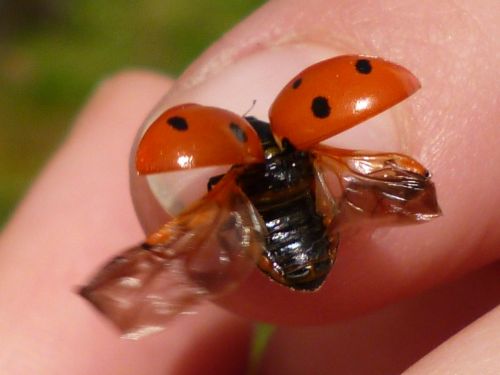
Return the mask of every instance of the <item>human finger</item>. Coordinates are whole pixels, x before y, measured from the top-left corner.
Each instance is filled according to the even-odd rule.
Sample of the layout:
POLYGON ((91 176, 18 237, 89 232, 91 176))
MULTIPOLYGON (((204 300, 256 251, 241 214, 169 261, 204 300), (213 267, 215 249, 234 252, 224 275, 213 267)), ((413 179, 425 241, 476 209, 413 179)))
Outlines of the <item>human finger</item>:
POLYGON ((103 373, 131 374, 198 373, 209 366, 219 373, 238 374, 245 367, 251 330, 248 323, 214 306, 200 306, 200 315, 180 317, 171 324, 168 332, 139 343, 121 339, 119 333, 76 293, 76 287, 84 282, 96 268, 122 248, 141 241, 144 235, 135 216, 129 194, 128 158, 138 125, 172 84, 171 80, 152 72, 123 72, 102 83, 78 118, 69 136, 41 174, 3 232, 0 241, 0 330, 3 342, 0 352, 0 373, 75 374, 103 373), (225 347, 232 347, 231 359, 226 357, 225 347))
MULTIPOLYGON (((443 369, 455 368, 460 373, 495 373, 495 345, 498 350, 498 319, 490 318, 488 323, 478 323, 486 319, 485 315, 499 305, 500 264, 496 263, 457 280, 414 297, 386 307, 366 316, 322 327, 278 327, 270 339, 263 358, 260 374, 347 374, 400 374, 415 363, 409 373, 449 373, 443 369), (470 342, 460 338, 463 333, 481 326, 487 326, 489 331, 483 335, 477 329, 470 342), (447 342, 458 342, 462 343, 451 345, 447 342), (435 349, 442 344, 443 349, 435 349), (484 339, 480 344, 479 336, 484 339), (479 351, 483 353, 480 359, 479 351)), ((489 315, 499 316, 492 311, 489 315)))
POLYGON ((425 225, 379 229, 342 237, 337 262, 328 280, 321 290, 312 294, 294 292, 273 283, 257 272, 238 291, 220 302, 234 311, 256 319, 280 323, 325 323, 352 316, 426 289, 474 270, 498 258, 499 232, 494 230, 500 214, 495 208, 500 198, 496 187, 500 181, 500 170, 493 165, 500 152, 494 143, 500 131, 496 124, 499 113, 497 81, 493 80, 495 64, 479 63, 497 59, 490 52, 498 50, 498 40, 489 36, 498 34, 498 26, 491 15, 499 5, 492 0, 474 4, 465 1, 440 3, 387 1, 374 2, 312 0, 305 9, 301 1, 274 1, 267 4, 212 47, 183 75, 163 102, 162 109, 186 101, 225 108, 241 114, 245 113, 256 98, 256 103, 250 114, 266 120, 269 105, 280 88, 301 69, 321 59, 345 53, 354 53, 380 56, 404 65, 420 79, 423 88, 395 111, 390 111, 338 137, 335 144, 347 147, 402 152, 418 159, 433 172, 443 217, 425 225))

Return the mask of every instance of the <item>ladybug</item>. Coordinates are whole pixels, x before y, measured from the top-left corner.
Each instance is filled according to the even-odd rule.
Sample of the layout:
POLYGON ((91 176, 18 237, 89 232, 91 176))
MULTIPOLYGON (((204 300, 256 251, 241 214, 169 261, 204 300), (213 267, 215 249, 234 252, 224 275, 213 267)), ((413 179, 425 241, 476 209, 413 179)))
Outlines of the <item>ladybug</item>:
POLYGON ((440 214, 434 185, 428 170, 415 160, 402 154, 347 150, 326 146, 321 142, 387 109, 411 95, 421 87, 416 77, 404 67, 379 58, 353 55, 347 55, 324 60, 303 70, 283 88, 269 110, 269 123, 250 116, 243 117, 223 109, 190 103, 176 106, 163 112, 144 133, 137 149, 135 163, 137 174, 144 175, 216 165, 232 165, 226 174, 209 178, 207 194, 146 238, 145 242, 128 250, 112 260, 81 290, 81 294, 106 315, 124 332, 138 336, 160 329, 166 321, 203 298, 213 298, 234 289, 256 266, 272 280, 290 289, 309 292, 316 290, 325 282, 334 262, 339 242, 339 234, 345 226, 367 217, 398 222, 426 222, 440 214), (338 180, 338 193, 325 182, 325 172, 331 172, 338 180))

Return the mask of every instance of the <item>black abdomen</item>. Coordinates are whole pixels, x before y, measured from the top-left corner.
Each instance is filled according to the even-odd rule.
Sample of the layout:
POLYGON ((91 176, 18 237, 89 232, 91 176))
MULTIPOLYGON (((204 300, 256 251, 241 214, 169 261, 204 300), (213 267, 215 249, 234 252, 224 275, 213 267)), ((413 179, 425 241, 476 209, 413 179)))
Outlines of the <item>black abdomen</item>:
POLYGON ((302 290, 315 290, 322 284, 331 267, 332 263, 330 256, 330 243, 322 217, 316 211, 314 170, 310 155, 306 152, 292 150, 279 153, 261 164, 251 165, 239 179, 238 183, 257 209, 265 222, 268 232, 266 240, 266 249, 259 264, 259 268, 275 280, 291 288, 302 290))

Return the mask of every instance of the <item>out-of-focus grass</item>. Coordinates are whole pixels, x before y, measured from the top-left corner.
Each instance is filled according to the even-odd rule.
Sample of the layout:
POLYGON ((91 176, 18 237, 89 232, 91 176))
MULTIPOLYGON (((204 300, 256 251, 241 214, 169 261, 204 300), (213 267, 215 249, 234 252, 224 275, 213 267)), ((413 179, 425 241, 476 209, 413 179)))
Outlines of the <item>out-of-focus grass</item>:
POLYGON ((121 0, 96 1, 92 0, 67 1, 63 0, 8 0, 0 3, 0 227, 50 154, 62 140, 76 112, 94 86, 105 77, 127 67, 145 67, 176 75, 205 48, 233 25, 260 5, 265 0, 167 0, 149 0, 140 2, 121 0))
POLYGON ((259 373, 259 368, 260 362, 269 339, 273 332, 275 327, 271 325, 262 323, 257 323, 253 343, 252 350, 250 354, 250 367, 247 375, 253 375, 259 373))

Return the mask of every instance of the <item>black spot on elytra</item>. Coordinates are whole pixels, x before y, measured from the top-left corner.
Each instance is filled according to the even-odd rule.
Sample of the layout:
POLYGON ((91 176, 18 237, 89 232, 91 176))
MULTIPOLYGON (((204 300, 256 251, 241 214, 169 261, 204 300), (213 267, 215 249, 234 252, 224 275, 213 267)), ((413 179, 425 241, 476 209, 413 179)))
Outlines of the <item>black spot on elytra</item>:
POLYGON ((330 115, 331 109, 330 105, 327 98, 320 96, 314 98, 311 105, 311 109, 315 117, 323 119, 323 118, 327 118, 330 115))
POLYGON ((299 78, 297 79, 293 82, 292 87, 293 89, 297 89, 301 84, 302 82, 302 78, 299 78))
POLYGON ((176 116, 175 116, 167 119, 167 123, 173 128, 176 130, 181 131, 186 131, 188 128, 188 124, 185 118, 176 116))
POLYGON ((243 143, 247 141, 247 136, 243 129, 237 124, 235 123, 230 123, 230 129, 237 139, 238 141, 243 142, 243 143))
POLYGON ((367 74, 371 73, 372 69, 372 66, 369 60, 367 59, 358 59, 355 65, 357 71, 362 74, 367 74))

